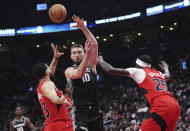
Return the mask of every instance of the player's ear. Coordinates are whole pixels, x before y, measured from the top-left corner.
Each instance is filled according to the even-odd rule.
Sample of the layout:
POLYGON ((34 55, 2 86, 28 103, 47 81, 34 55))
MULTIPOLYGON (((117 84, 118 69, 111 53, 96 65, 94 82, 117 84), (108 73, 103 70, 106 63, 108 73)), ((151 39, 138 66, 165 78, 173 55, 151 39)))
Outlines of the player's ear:
POLYGON ((73 57, 71 53, 70 57, 72 61, 73 59, 73 57))

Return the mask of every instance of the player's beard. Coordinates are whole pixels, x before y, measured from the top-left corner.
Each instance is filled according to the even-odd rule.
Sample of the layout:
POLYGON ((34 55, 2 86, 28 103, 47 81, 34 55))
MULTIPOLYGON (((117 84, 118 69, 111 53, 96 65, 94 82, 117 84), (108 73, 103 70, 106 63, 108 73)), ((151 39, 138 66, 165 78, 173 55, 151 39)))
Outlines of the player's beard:
POLYGON ((21 114, 16 114, 17 117, 21 117, 22 116, 22 112, 21 114))
POLYGON ((78 66, 79 66, 82 61, 81 59, 80 61, 76 62, 77 61, 73 61, 74 64, 78 66))

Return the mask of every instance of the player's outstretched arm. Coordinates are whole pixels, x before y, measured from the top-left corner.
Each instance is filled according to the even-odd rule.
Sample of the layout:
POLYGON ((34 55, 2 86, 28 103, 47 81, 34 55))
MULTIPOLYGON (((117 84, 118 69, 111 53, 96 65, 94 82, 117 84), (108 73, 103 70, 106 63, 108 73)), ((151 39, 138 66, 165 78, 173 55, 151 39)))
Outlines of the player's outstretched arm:
POLYGON ((169 80, 171 76, 169 70, 169 66, 165 61, 161 61, 161 64, 159 64, 160 67, 164 72, 165 79, 169 80))
POLYGON ((89 64, 93 69, 95 72, 96 70, 97 61, 96 60, 98 56, 98 43, 96 39, 92 33, 90 31, 84 24, 84 20, 79 18, 79 17, 74 15, 72 18, 77 24, 78 25, 74 26, 82 30, 88 41, 92 42, 93 44, 93 46, 91 54, 89 60, 89 64))
POLYGON ((29 118, 26 118, 26 122, 27 126, 29 126, 31 130, 32 131, 36 131, 35 127, 32 122, 31 122, 29 118))
POLYGON ((102 56, 99 56, 98 58, 98 62, 103 70, 109 74, 119 76, 129 76, 130 74, 128 70, 120 68, 115 68, 111 66, 111 65, 104 61, 102 56))
POLYGON ((65 104, 63 103, 70 105, 70 104, 67 100, 63 95, 61 97, 57 96, 57 94, 55 88, 56 88, 53 82, 49 81, 48 82, 44 82, 46 83, 42 86, 42 91, 44 96, 45 96, 53 102, 53 103, 58 104, 65 104))
POLYGON ((49 67, 49 69, 52 75, 54 75, 55 71, 57 66, 58 60, 64 53, 60 53, 58 50, 58 48, 56 44, 55 46, 52 42, 51 46, 53 50, 54 54, 54 56, 49 67))
POLYGON ((80 64, 77 69, 75 69, 71 67, 67 68, 65 72, 65 75, 67 79, 68 80, 81 78, 83 77, 85 73, 87 68, 88 62, 92 49, 92 42, 86 41, 85 47, 86 51, 81 63, 80 64))

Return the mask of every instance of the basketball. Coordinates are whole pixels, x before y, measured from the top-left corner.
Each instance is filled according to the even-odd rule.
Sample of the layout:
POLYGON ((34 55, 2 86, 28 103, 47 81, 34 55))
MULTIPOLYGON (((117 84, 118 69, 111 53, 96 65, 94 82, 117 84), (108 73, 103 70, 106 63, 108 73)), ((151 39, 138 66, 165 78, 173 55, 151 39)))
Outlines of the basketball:
POLYGON ((48 13, 50 20, 51 20, 56 23, 60 23, 63 22, 67 15, 67 11, 65 7, 63 5, 59 4, 55 4, 51 6, 48 13))

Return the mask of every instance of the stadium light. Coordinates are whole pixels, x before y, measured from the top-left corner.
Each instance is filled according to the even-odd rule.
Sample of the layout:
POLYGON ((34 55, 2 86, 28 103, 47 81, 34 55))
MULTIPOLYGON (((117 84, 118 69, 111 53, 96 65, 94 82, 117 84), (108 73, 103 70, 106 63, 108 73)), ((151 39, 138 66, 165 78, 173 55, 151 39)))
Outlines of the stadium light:
POLYGON ((110 37, 113 37, 115 35, 111 34, 110 33, 110 37))
POLYGON ((72 44, 74 45, 75 43, 73 40, 72 44))
POLYGON ((41 47, 39 46, 41 45, 36 45, 37 48, 41 47))
POLYGON ((0 44, 0 47, 2 47, 2 44, 0 44))
POLYGON ((161 29, 165 28, 163 27, 165 26, 160 26, 161 29))
POLYGON ((172 31, 175 29, 172 27, 168 28, 172 31))
POLYGON ((96 35, 96 39, 99 39, 101 37, 97 36, 96 35))
POLYGON ((172 24, 175 25, 175 26, 179 24, 175 22, 175 23, 172 24))
POLYGON ((138 37, 139 36, 143 35, 141 33, 137 33, 138 37))
POLYGON ((106 37, 105 39, 104 37, 103 41, 107 41, 106 37))
POLYGON ((47 3, 41 3, 36 5, 36 10, 38 11, 47 10, 47 3))
POLYGON ((64 45, 63 48, 66 49, 67 49, 67 46, 64 45))

